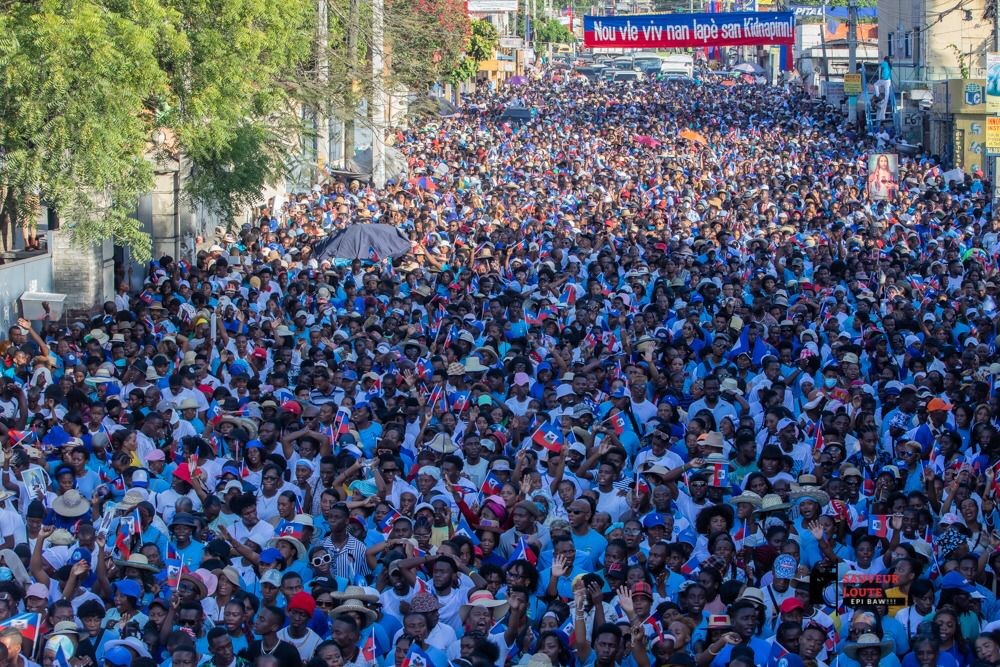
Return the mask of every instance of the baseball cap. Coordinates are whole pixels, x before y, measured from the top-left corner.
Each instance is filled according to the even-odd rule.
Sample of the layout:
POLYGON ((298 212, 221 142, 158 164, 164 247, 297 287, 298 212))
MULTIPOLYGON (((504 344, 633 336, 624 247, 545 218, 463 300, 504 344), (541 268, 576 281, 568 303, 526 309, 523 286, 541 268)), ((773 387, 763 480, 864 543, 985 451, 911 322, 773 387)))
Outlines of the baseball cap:
POLYGON ((132 655, 129 649, 122 646, 114 646, 104 653, 104 659, 105 662, 116 667, 131 667, 132 661, 132 655))
POLYGON ((791 597, 782 602, 779 608, 780 613, 785 614, 797 610, 804 610, 805 606, 803 602, 796 597, 791 597))
POLYGON ((281 586, 281 574, 275 569, 271 569, 266 571, 260 580, 261 584, 268 584, 277 588, 281 586))

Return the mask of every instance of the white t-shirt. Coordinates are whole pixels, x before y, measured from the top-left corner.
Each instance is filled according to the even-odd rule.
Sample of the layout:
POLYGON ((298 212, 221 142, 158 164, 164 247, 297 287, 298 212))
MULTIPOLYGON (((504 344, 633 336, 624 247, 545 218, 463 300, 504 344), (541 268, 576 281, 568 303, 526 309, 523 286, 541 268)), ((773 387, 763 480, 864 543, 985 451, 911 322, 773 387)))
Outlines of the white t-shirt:
POLYGON ((317 647, 322 641, 318 634, 307 628, 305 636, 297 639, 290 636, 288 627, 281 629, 277 634, 278 638, 293 645, 298 651, 303 662, 308 662, 314 655, 317 647))

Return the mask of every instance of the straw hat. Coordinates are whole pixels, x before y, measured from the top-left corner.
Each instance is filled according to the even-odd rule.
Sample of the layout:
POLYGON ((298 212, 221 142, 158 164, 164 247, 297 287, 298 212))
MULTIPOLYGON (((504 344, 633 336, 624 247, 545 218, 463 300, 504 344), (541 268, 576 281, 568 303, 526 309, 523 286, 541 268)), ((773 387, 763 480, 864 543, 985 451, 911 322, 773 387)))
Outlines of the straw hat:
POLYGON ((70 489, 52 501, 52 509, 59 515, 70 518, 74 518, 82 516, 86 514, 90 511, 90 503, 75 489, 70 489))
POLYGON ((374 603, 379 601, 378 595, 373 595, 366 593, 363 587, 352 585, 348 585, 344 591, 331 593, 332 598, 338 600, 356 600, 363 603, 374 603))
POLYGON ((735 506, 741 503, 747 503, 752 505, 755 509, 762 507, 763 502, 760 496, 754 492, 749 490, 745 490, 740 495, 733 497, 730 501, 731 504, 735 506))
POLYGON ((378 615, 375 611, 366 607, 362 601, 357 599, 347 599, 340 605, 332 610, 331 614, 335 616, 341 614, 349 612, 355 612, 360 613, 367 617, 369 621, 373 621, 377 619, 378 615))
POLYGON ((857 662, 859 651, 865 648, 874 647, 879 648, 880 652, 880 658, 887 657, 891 649, 892 644, 891 640, 879 640, 876 634, 867 633, 860 636, 856 642, 851 642, 846 644, 843 649, 844 654, 857 662))
POLYGON ((131 554, 127 560, 115 559, 115 564, 120 567, 128 567, 144 571, 155 573, 159 572, 160 568, 149 563, 148 559, 145 555, 139 554, 131 554))
POLYGON ((755 513, 764 513, 776 511, 786 510, 790 508, 790 504, 782 501, 780 496, 777 494, 766 494, 762 499, 761 507, 755 509, 755 513))
POLYGON ((491 610, 492 615, 494 622, 503 617, 507 612, 509 606, 508 602, 501 600, 496 600, 490 592, 485 590, 479 590, 474 592, 470 595, 468 603, 462 605, 460 609, 460 617, 464 624, 468 615, 473 608, 485 608, 491 610))

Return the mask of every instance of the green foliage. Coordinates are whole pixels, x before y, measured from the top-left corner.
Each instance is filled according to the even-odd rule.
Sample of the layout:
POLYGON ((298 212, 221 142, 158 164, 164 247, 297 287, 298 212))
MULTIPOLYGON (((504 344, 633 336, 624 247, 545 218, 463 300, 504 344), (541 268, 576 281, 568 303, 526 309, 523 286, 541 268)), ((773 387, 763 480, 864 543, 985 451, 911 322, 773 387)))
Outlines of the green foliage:
POLYGON ((143 158, 151 121, 143 101, 166 90, 167 80, 156 59, 161 44, 172 31, 173 15, 153 0, 134 0, 126 13, 93 0, 42 0, 38 2, 11 2, 0 16, 0 138, 6 157, 0 172, 0 187, 11 192, 19 222, 26 223, 36 197, 57 208, 80 242, 108 239, 134 246, 140 258, 148 255, 149 242, 130 218, 139 197, 152 183, 151 167, 143 158))
POLYGON ((534 23, 533 33, 532 37, 535 42, 544 44, 549 43, 569 44, 574 42, 575 38, 572 33, 565 25, 554 19, 540 19, 534 23))
POLYGON ((386 4, 386 37, 391 49, 391 77, 393 81, 418 90, 425 89, 433 82, 443 80, 457 68, 464 66, 466 44, 471 34, 471 26, 465 8, 464 0, 390 0, 386 4))
POLYGON ((499 35, 495 27, 487 20, 480 19, 472 21, 469 40, 465 50, 465 55, 461 62, 448 74, 448 81, 454 84, 470 80, 475 77, 480 63, 493 57, 495 50, 499 43, 499 35))
POLYGON ((477 62, 481 62, 493 57, 493 53, 499 43, 499 35, 493 24, 488 21, 483 19, 472 21, 471 30, 471 34, 468 46, 466 50, 466 55, 477 62))

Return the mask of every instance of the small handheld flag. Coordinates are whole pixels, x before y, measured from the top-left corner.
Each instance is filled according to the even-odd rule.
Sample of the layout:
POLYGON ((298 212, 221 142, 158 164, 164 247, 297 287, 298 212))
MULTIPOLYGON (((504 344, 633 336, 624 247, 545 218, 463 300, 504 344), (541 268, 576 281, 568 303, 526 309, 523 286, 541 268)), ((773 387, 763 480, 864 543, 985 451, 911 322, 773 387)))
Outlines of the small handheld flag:
POLYGON ((889 515, 879 514, 873 514, 869 516, 868 531, 869 535, 880 537, 888 537, 888 525, 889 515))
POLYGON ((544 423, 532 434, 532 442, 554 453, 559 453, 564 445, 564 439, 561 433, 550 423, 544 423))
POLYGON ((525 560, 534 565, 536 565, 538 561, 538 556, 523 537, 521 537, 506 564, 506 566, 518 560, 525 560))
POLYGON ((434 667, 434 664, 427 653, 423 650, 414 641, 410 646, 409 650, 400 667, 434 667))

